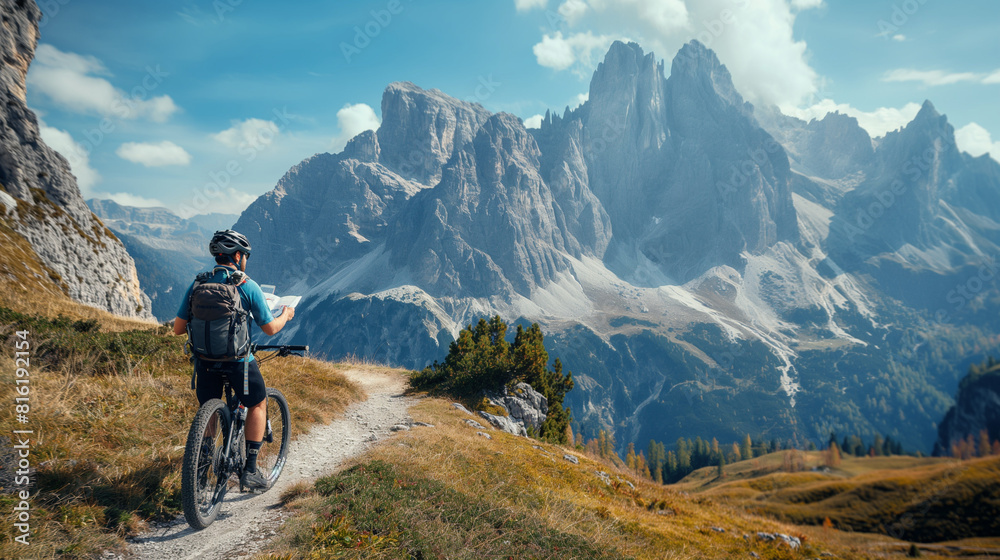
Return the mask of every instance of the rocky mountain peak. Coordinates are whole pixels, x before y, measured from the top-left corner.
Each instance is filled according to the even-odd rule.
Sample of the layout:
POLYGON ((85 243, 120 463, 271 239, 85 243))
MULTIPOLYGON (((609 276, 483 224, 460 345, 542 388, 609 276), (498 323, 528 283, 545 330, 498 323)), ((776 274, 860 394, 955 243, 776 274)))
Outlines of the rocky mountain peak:
POLYGON ((595 71, 590 84, 590 100, 594 100, 594 104, 604 104, 609 101, 608 96, 634 93, 639 83, 663 79, 663 64, 656 61, 654 53, 644 54, 643 50, 638 44, 631 42, 627 44, 616 40, 611 46, 603 62, 599 63, 598 67, 595 71))
POLYGON ((389 85, 384 92, 381 107, 383 120, 377 132, 379 148, 385 156, 381 162, 405 177, 414 179, 426 185, 432 185, 440 179, 441 169, 455 152, 474 139, 478 130, 491 114, 480 105, 458 100, 448 96, 436 89, 424 90, 409 82, 397 82, 389 85))
POLYGON ((688 121, 687 116, 699 118, 705 114, 738 113, 749 118, 753 111, 752 106, 745 102, 734 86, 728 69, 720 62, 715 53, 695 39, 682 47, 673 60, 668 85, 668 92, 678 106, 674 116, 679 118, 678 125, 686 128, 699 125, 688 121))
POLYGON ((348 142, 343 152, 343 156, 365 162, 374 162, 378 161, 380 153, 380 147, 376 133, 370 130, 366 130, 356 136, 348 142))

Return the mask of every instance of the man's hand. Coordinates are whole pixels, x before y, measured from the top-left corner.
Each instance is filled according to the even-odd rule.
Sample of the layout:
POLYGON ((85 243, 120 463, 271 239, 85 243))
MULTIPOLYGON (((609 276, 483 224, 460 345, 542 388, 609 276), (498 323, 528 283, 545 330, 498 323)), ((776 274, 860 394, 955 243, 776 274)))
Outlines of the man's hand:
POLYGON ((284 327, 286 323, 294 317, 294 308, 283 306, 282 312, 280 313, 270 322, 261 326, 261 330, 268 336, 272 336, 276 334, 284 327))

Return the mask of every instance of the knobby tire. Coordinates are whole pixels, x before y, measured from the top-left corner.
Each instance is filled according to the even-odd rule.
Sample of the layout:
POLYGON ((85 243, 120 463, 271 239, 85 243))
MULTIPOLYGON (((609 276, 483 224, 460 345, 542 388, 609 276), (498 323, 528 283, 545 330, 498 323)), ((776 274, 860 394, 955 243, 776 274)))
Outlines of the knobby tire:
POLYGON ((190 428, 185 449, 182 470, 182 500, 185 518, 191 527, 198 530, 208 527, 216 518, 221 509, 224 493, 220 485, 226 485, 229 474, 219 459, 224 451, 226 433, 229 429, 230 415, 226 405, 221 399, 211 399, 200 407, 190 428), (208 442, 213 450, 210 461, 204 460, 202 451, 204 442, 208 442), (209 427, 214 423, 214 435, 209 433, 209 427))

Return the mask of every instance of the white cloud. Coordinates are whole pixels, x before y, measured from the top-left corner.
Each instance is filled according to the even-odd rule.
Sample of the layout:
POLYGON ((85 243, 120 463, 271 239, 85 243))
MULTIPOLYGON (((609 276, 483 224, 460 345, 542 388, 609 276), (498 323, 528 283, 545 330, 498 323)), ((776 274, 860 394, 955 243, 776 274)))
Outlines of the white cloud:
POLYGON ((258 197, 229 187, 226 194, 213 202, 212 212, 216 212, 230 214, 241 214, 249 205, 255 201, 258 197))
POLYGON ((588 10, 588 6, 585 0, 567 0, 558 7, 558 12, 566 21, 571 26, 576 25, 579 21, 585 15, 588 10))
POLYGON ((81 145, 74 141, 71 135, 65 131, 50 127, 40 120, 39 125, 41 138, 46 144, 67 159, 73 174, 77 180, 77 184, 84 198, 89 198, 93 196, 93 188, 101 179, 99 173, 90 166, 89 153, 81 145))
POLYGON ((146 119, 156 122, 164 122, 179 109, 168 95, 153 97, 151 95, 167 75, 157 68, 150 68, 148 73, 135 84, 127 95, 102 76, 111 76, 105 66, 95 57, 63 52, 48 44, 42 44, 37 47, 35 59, 28 74, 27 81, 30 91, 39 93, 61 108, 77 113, 92 114, 122 119, 146 119))
POLYGON ((639 31, 648 30, 653 32, 654 38, 661 39, 676 32, 682 31, 690 27, 691 20, 688 8, 683 0, 589 0, 590 7, 596 12, 601 12, 606 23, 611 23, 621 19, 628 25, 635 28, 639 31))
POLYGON ((822 7, 824 4, 823 0, 791 0, 791 6, 797 10, 802 10, 818 8, 822 7))
POLYGON ((376 130, 380 124, 378 117, 373 109, 365 103, 347 104, 336 113, 340 132, 331 142, 331 148, 335 153, 343 150, 349 140, 366 130, 376 130))
POLYGON ((571 108, 575 109, 577 107, 584 104, 585 102, 589 100, 589 92, 590 91, 578 94, 575 99, 576 103, 575 105, 571 105, 571 108))
POLYGON ((184 166, 189 164, 192 156, 181 147, 169 141, 163 141, 159 143, 124 143, 116 150, 116 154, 125 160, 140 164, 146 167, 156 167, 174 165, 184 166))
POLYGON ((533 47, 533 51, 539 64, 558 71, 564 70, 578 63, 589 71, 594 65, 593 56, 594 50, 600 50, 602 55, 614 40, 612 36, 604 35, 596 36, 589 31, 582 33, 576 33, 564 38, 561 30, 552 35, 544 35, 542 41, 533 47))
POLYGON ((518 12, 527 11, 537 8, 545 8, 547 4, 547 0, 515 0, 515 7, 518 12))
POLYGON ((238 149, 248 146, 258 150, 271 144, 280 132, 279 127, 272 121, 253 118, 240 121, 232 121, 230 128, 215 134, 211 135, 213 139, 227 146, 238 149))
POLYGON ((881 81, 890 82, 920 82, 927 86, 932 86, 947 85, 962 82, 969 82, 984 81, 983 75, 969 72, 953 73, 946 72, 939 70, 924 71, 909 69, 896 69, 886 73, 883 77, 881 81))
POLYGON ((985 77, 982 81, 983 84, 1000 84, 1000 68, 985 77))
POLYGON ((915 103, 909 103, 901 108, 881 108, 868 112, 857 109, 847 104, 838 104, 829 99, 825 99, 820 102, 804 109, 791 106, 780 106, 781 110, 786 114, 805 120, 822 119, 830 112, 839 112, 856 118, 860 126, 866 130, 872 138, 880 137, 907 124, 915 118, 922 105, 915 103))
POLYGON ((902 34, 897 34, 892 37, 893 40, 900 42, 905 42, 906 40, 906 36, 902 34))
POLYGON ((993 159, 1000 161, 1000 141, 993 141, 990 132, 978 124, 973 122, 955 131, 955 135, 956 143, 960 150, 964 151, 975 157, 989 153, 993 159))
POLYGON ((536 114, 524 120, 524 124, 525 128, 534 129, 540 128, 543 120, 544 116, 540 114, 536 114))
MULTIPOLYGON (((695 37, 716 52, 722 62, 729 69, 736 87, 749 101, 758 104, 788 104, 801 105, 814 96, 818 89, 819 76, 808 62, 807 44, 803 41, 796 41, 793 34, 795 16, 786 0, 756 0, 752 2, 734 3, 728 0, 710 0, 691 4, 691 20, 699 23, 694 26, 695 37)), ((810 4, 799 8, 816 7, 810 4)))

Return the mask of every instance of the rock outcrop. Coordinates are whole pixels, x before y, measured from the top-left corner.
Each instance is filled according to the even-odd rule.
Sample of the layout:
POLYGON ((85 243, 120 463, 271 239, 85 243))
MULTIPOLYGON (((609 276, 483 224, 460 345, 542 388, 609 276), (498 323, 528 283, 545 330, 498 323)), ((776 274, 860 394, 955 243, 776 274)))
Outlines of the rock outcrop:
POLYGON ((134 262, 121 243, 91 212, 85 204, 66 160, 41 141, 37 117, 27 108, 25 79, 38 39, 38 23, 41 13, 34 2, 2 0, 0 4, 4 24, 0 30, 0 41, 5 57, 0 64, 0 194, 0 220, 28 241, 41 261, 55 272, 64 291, 74 300, 124 316, 151 319, 150 301, 140 286, 134 262))
MULTIPOLYGON (((947 456, 952 454, 952 447, 971 436, 977 448, 982 445, 981 432, 986 431, 988 445, 1000 439, 1000 366, 995 366, 988 370, 971 374, 961 382, 955 405, 948 411, 938 427, 938 439, 935 446, 935 453, 947 456)), ((985 454, 992 453, 988 449, 985 454)))

